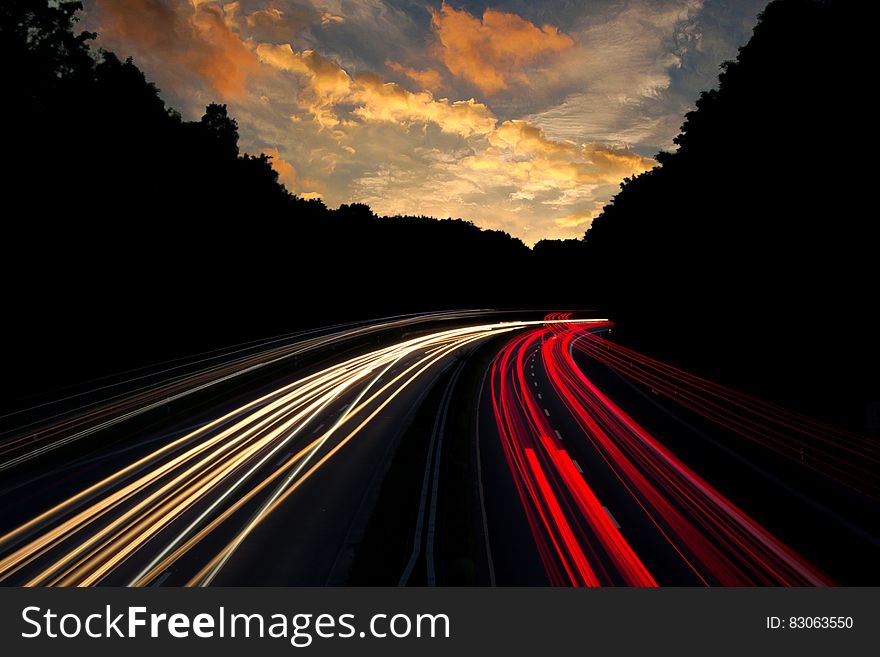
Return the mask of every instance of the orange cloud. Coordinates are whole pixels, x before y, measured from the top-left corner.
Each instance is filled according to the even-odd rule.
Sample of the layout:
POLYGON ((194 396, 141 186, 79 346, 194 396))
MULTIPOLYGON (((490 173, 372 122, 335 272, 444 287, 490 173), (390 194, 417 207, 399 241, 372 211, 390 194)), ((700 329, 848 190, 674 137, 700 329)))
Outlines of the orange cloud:
POLYGON ((311 50, 300 52, 294 51, 289 44, 276 45, 263 43, 256 46, 256 54, 262 62, 279 70, 286 71, 303 76, 308 83, 303 95, 299 99, 301 104, 312 113, 316 123, 323 129, 334 129, 340 123, 333 106, 342 102, 350 97, 352 90, 352 81, 349 75, 336 63, 311 50))
POLYGON ((655 161, 628 150, 616 149, 600 144, 576 144, 572 142, 548 139, 540 128, 521 120, 504 121, 488 137, 490 148, 481 156, 476 156, 469 161, 469 166, 482 170, 494 169, 506 171, 513 178, 528 181, 537 188, 563 188, 572 185, 616 184, 625 177, 644 172, 655 166, 655 161))
POLYGON ((571 228, 586 227, 586 224, 590 224, 600 213, 601 209, 596 209, 589 211, 576 213, 561 217, 554 220, 555 225, 561 228, 571 228))
POLYGON ((442 86, 442 78, 440 72, 435 69, 428 69, 420 70, 408 67, 392 60, 387 60, 385 63, 390 69, 405 76, 417 84, 420 90, 438 91, 442 86))
POLYGON ((290 41, 303 30, 311 26, 324 23, 325 19, 314 5, 307 3, 286 2, 281 5, 283 9, 270 5, 244 14, 239 21, 237 14, 241 9, 239 1, 222 4, 227 17, 233 17, 236 27, 240 33, 257 42, 285 43, 290 41))
POLYGON ((324 11, 321 16, 321 24, 324 26, 328 25, 332 23, 340 23, 344 22, 344 17, 324 11))
POLYGON ((435 100, 431 93, 427 91, 412 93, 393 83, 385 83, 379 76, 364 73, 355 77, 358 84, 353 98, 358 104, 353 113, 363 119, 371 121, 383 121, 401 124, 427 122, 436 124, 442 131, 467 137, 487 134, 495 127, 496 119, 487 106, 472 99, 450 102, 444 99, 435 100))
POLYGON ((485 93, 492 94, 508 88, 512 85, 529 85, 528 68, 569 49, 574 45, 572 38, 550 25, 539 27, 515 14, 486 9, 481 19, 472 15, 465 10, 457 10, 444 3, 438 11, 432 10, 432 25, 439 41, 436 53, 452 74, 469 82, 485 93))
POLYGON ((403 125, 424 122, 436 124, 442 131, 466 137, 489 134, 495 127, 497 120, 486 105, 471 100, 450 102, 445 99, 436 100, 429 91, 411 92, 393 83, 388 83, 378 76, 368 73, 358 74, 353 78, 335 62, 312 51, 296 52, 288 45, 259 44, 255 50, 261 61, 276 68, 305 76, 309 84, 305 96, 301 98, 320 126, 324 128, 335 128, 341 124, 336 105, 354 105, 351 115, 365 121, 390 122, 403 125))
POLYGON ((320 183, 308 177, 301 176, 294 166, 288 161, 282 158, 278 147, 263 149, 263 152, 271 157, 271 165, 278 174, 280 182, 284 184, 288 191, 297 195, 302 198, 319 198, 322 194, 318 191, 322 186, 320 183))
MULTIPOLYGON (((135 54, 139 60, 161 60, 163 66, 153 67, 162 86, 170 86, 179 92, 187 91, 188 81, 181 78, 181 73, 195 75, 205 80, 224 98, 238 97, 244 94, 248 80, 260 71, 259 63, 253 52, 234 30, 232 17, 219 2, 172 3, 161 0, 127 0, 123 2, 112 0, 97 0, 94 15, 102 40, 111 42, 116 49, 135 54)), ((232 12, 238 7, 233 3, 229 6, 232 12)))
POLYGON ((298 178, 297 173, 293 165, 289 162, 281 158, 278 148, 274 148, 263 151, 271 157, 271 164, 273 168, 279 175, 279 180, 290 192, 295 192, 297 188, 298 178))

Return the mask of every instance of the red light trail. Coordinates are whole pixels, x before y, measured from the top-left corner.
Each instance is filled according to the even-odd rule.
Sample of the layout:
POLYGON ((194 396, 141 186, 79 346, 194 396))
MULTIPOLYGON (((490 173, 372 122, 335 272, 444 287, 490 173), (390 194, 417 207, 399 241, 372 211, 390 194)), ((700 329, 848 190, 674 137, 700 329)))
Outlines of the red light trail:
MULTIPOLYGON (((651 554, 637 554, 600 502, 601 494, 593 489, 589 466, 582 474, 552 428, 548 410, 541 406, 533 369, 538 356, 556 395, 582 432, 582 447, 592 448, 598 462, 607 465, 624 495, 637 505, 688 570, 704 585, 737 586, 768 585, 797 586, 829 584, 827 578, 702 478, 597 388, 575 362, 571 351, 579 344, 597 344, 596 330, 610 327, 610 323, 586 325, 559 324, 531 329, 508 342, 492 364, 492 404, 503 450, 551 585, 611 585, 654 586, 658 583, 649 570, 651 554)), ((546 319, 566 319, 556 313, 546 319)))
POLYGON ((625 376, 652 389, 705 418, 783 457, 796 462, 875 500, 880 500, 880 482, 877 475, 880 464, 880 447, 877 440, 832 426, 718 384, 638 353, 584 330, 572 342, 574 348, 625 376))
MULTIPOLYGON (((492 366, 492 401, 506 459, 512 473, 550 582, 555 585, 597 586, 604 584, 620 584, 634 586, 656 586, 655 580, 624 538, 575 467, 571 459, 556 437, 526 378, 526 361, 547 330, 540 327, 511 340, 499 354, 492 366)), ((549 315, 547 319, 562 319, 549 315)))

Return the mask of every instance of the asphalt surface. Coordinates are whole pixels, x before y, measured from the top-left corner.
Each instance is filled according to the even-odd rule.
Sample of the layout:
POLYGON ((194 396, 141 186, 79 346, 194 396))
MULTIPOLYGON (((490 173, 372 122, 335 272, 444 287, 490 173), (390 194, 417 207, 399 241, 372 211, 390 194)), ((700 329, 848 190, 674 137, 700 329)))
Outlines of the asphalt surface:
MULTIPOLYGON (((619 526, 620 532, 659 581, 681 585, 702 585, 700 581, 665 539, 635 498, 623 486, 606 461, 587 438, 553 388, 542 361, 537 345, 529 354, 527 378, 539 405, 548 412, 549 422, 570 455, 583 471, 583 475, 604 507, 619 526)), ((489 390, 484 390, 481 416, 480 435, 487 503, 487 518, 496 580, 499 585, 543 586, 550 584, 534 544, 534 539, 521 510, 521 504, 511 474, 503 457, 494 416, 489 405, 489 390)))
POLYGON ((416 565, 415 584, 444 585, 445 552, 474 567, 476 583, 502 585, 695 585, 836 583, 823 569, 856 579, 878 543, 864 522, 877 508, 813 485, 794 464, 771 471, 757 466, 748 450, 737 451, 667 409, 650 395, 588 359, 547 347, 581 330, 602 331, 611 325, 603 320, 579 327, 563 314, 547 322, 515 319, 491 312, 456 311, 344 326, 238 348, 129 378, 22 413, 27 422, 0 437, 0 585, 272 586, 346 585, 398 446, 417 410, 435 404, 423 462, 404 461, 415 483, 399 493, 419 499, 418 514, 399 523, 413 551, 398 583, 406 586, 416 565), (470 356, 491 340, 495 361, 468 369, 470 356), (474 435, 465 439, 450 407, 469 416, 474 435), (578 372, 592 372, 611 396, 591 391, 578 372), (815 514, 793 528, 785 525, 792 508, 815 514), (450 478, 450 444, 458 450, 458 479, 450 478), (448 545, 449 523, 468 523, 454 533, 461 545, 448 545), (836 567, 842 550, 853 557, 854 568, 836 567), (448 486, 466 486, 466 493, 449 496, 448 486), (685 458, 685 465, 663 451, 667 447, 685 458), (840 550, 826 536, 846 537, 840 550), (461 453, 474 460, 462 470, 461 453), (818 526, 826 538, 810 537, 818 526))
POLYGON ((4 442, 7 471, 0 497, 4 509, 0 534, 0 582, 9 585, 319 585, 344 583, 384 472, 411 414, 442 372, 485 338, 515 329, 506 325, 478 323, 498 314, 465 312, 394 320, 309 338, 306 344, 286 344, 194 369, 154 385, 119 392, 110 401, 90 403, 29 426, 4 442), (281 360, 293 373, 269 380, 261 372, 281 360), (291 354, 311 356, 311 364, 289 360, 291 354), (172 403, 160 404, 170 387, 177 397, 172 403), (194 403, 207 390, 211 396, 194 403))
POLYGON ((801 586, 868 583, 877 578, 873 555, 880 543, 874 533, 877 504, 842 481, 827 480, 823 473, 723 429, 699 422, 704 418, 660 401, 655 390, 634 385, 599 362, 573 354, 580 330, 548 329, 534 329, 511 340, 498 354, 482 389, 478 431, 486 530, 495 581, 500 585, 746 586, 751 585, 801 586))

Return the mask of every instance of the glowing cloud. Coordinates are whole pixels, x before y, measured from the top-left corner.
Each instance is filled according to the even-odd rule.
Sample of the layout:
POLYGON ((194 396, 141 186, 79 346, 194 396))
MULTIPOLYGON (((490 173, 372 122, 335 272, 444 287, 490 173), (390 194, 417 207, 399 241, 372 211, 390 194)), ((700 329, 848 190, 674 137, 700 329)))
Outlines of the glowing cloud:
POLYGON ((194 77, 207 81, 214 91, 224 98, 234 98, 244 95, 248 80, 260 72, 258 61, 248 46, 233 29, 232 21, 237 5, 232 3, 229 14, 220 2, 206 2, 178 3, 160 0, 127 0, 123 3, 110 0, 96 0, 93 18, 97 24, 99 33, 112 39, 111 45, 125 53, 136 53, 140 62, 161 60, 162 65, 157 67, 160 85, 172 87, 177 93, 183 93, 194 77))
POLYGON ((133 58, 162 92, 164 99, 190 119, 198 119, 208 102, 223 101, 238 121, 243 151, 267 153, 286 188, 303 197, 321 196, 328 205, 365 201, 378 213, 463 217, 483 227, 503 229, 531 244, 543 238, 578 237, 618 189, 621 180, 655 166, 647 155, 670 145, 683 116, 699 91, 715 83, 718 63, 733 56, 766 0, 714 3, 707 0, 623 0, 611 3, 528 3, 498 0, 479 14, 438 2, 403 3, 383 0, 86 0, 82 27, 99 32, 98 45, 133 58))
POLYGON ((436 91, 442 87, 442 77, 439 71, 435 69, 426 69, 420 70, 408 67, 392 60, 387 60, 385 63, 388 68, 393 71, 404 75, 418 86, 422 90, 436 91))
POLYGON ((452 74, 467 81, 485 93, 490 95, 514 85, 529 85, 528 69, 571 48, 574 44, 573 39, 549 24, 539 27, 515 14, 486 9, 481 19, 472 15, 465 10, 457 10, 443 3, 439 11, 432 10, 432 25, 439 42, 436 53, 452 74))
POLYGON ((288 45, 260 44, 255 50, 261 61, 276 68, 303 76, 310 86, 306 95, 307 108, 321 127, 337 127, 341 122, 335 105, 354 104, 351 115, 366 121, 383 121, 404 125, 423 122, 433 123, 445 132, 467 137, 477 134, 487 134, 495 127, 496 119, 485 105, 473 100, 451 102, 445 99, 436 100, 429 91, 413 93, 393 83, 387 83, 374 74, 362 73, 352 77, 338 64, 311 51, 297 52, 288 45))

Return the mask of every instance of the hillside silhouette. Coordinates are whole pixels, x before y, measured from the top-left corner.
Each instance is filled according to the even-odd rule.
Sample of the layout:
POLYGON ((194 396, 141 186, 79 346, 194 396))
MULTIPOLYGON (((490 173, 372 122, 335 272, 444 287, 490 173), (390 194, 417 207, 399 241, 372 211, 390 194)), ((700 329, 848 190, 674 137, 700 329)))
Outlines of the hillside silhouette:
POLYGON ((864 430, 868 403, 879 398, 878 231, 865 153, 870 109, 857 87, 872 78, 865 52, 867 3, 812 0, 777 0, 766 7, 748 44, 741 48, 737 60, 723 65, 717 89, 703 93, 682 127, 675 152, 659 154, 660 166, 627 182, 587 232, 584 261, 588 277, 596 282, 602 306, 618 320, 620 339, 651 353, 813 413, 864 430))
MULTIPOLYGON (((268 156, 240 153, 237 124, 223 105, 210 104, 200 120, 188 122, 166 104, 135 63, 89 47, 95 35, 77 30, 78 3, 41 3, 13 0, 0 6, 0 56, 10 65, 0 116, 6 148, 3 238, 5 372, 19 394, 245 340, 343 320, 452 307, 520 307, 543 303, 534 272, 544 266, 540 257, 506 233, 480 229, 463 220, 438 221, 424 217, 378 217, 365 205, 353 204, 330 210, 320 201, 297 198, 281 185, 268 156)), ((556 302, 580 306, 580 287, 573 280, 554 292, 556 302)))

